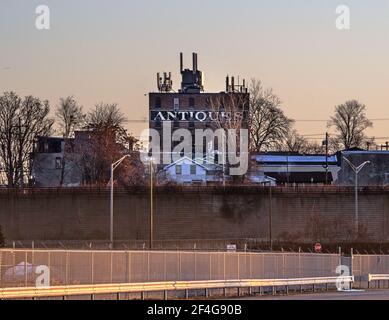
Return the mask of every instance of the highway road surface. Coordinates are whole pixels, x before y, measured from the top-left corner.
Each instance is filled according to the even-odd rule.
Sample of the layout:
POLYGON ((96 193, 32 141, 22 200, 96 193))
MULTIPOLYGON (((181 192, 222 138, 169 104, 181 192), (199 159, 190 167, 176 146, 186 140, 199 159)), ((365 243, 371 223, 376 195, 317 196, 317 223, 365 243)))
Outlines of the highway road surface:
POLYGON ((355 291, 333 292, 327 292, 311 294, 293 294, 286 296, 260 296, 241 298, 247 300, 389 300, 389 290, 377 290, 363 291, 353 290, 355 291))

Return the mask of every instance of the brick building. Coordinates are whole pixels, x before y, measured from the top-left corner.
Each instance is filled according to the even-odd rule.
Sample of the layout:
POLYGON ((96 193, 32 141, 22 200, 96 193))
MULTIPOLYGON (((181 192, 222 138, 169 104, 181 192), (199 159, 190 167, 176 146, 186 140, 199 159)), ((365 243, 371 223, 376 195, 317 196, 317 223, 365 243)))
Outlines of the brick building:
MULTIPOLYGON (((181 52, 180 61, 180 70, 182 78, 181 86, 177 93, 173 93, 173 84, 171 78, 171 74, 164 73, 162 78, 158 73, 157 78, 158 92, 149 93, 149 127, 157 130, 160 134, 162 148, 163 132, 163 124, 169 121, 173 131, 179 129, 187 129, 191 131, 193 142, 195 129, 217 129, 222 127, 227 130, 227 126, 223 126, 223 121, 229 117, 241 117, 240 128, 248 129, 249 105, 249 94, 244 81, 243 84, 235 84, 235 79, 227 77, 225 91, 217 93, 210 93, 204 92, 204 76, 202 72, 198 70, 197 59, 197 54, 193 52, 193 69, 183 69, 183 56, 181 52)), ((180 142, 172 143, 172 149, 180 142)))

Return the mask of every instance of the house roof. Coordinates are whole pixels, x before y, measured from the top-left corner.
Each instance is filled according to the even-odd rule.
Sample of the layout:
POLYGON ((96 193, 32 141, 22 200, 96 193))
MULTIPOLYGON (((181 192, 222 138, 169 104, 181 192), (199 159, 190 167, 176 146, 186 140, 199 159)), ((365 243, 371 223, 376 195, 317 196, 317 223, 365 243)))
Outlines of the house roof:
POLYGON ((181 158, 172 163, 173 164, 167 165, 164 169, 164 170, 169 169, 169 168, 179 164, 181 162, 187 160, 195 165, 202 167, 203 169, 209 171, 207 170, 211 170, 205 166, 197 162, 197 161, 190 158, 186 156, 185 156, 181 158))

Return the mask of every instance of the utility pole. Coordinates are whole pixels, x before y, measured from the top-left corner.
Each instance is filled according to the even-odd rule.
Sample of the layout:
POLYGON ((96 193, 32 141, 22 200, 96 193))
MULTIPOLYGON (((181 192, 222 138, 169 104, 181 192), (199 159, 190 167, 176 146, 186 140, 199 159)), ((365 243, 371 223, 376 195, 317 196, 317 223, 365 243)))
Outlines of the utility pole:
POLYGON ((325 175, 325 184, 328 185, 328 157, 329 141, 329 135, 327 131, 326 134, 325 144, 326 150, 326 157, 325 172, 326 170, 325 175))

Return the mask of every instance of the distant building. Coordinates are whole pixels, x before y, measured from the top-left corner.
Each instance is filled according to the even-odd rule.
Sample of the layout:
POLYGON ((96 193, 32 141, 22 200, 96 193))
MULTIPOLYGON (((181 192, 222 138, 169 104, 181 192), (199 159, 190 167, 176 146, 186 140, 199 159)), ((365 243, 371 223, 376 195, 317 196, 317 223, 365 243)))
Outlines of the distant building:
POLYGON ((250 170, 256 172, 256 176, 267 176, 276 180, 278 184, 325 184, 326 182, 329 184, 334 183, 338 180, 339 162, 338 155, 325 156, 327 155, 304 155, 296 153, 280 152, 276 152, 272 153, 266 153, 255 155, 251 158, 254 162, 254 167, 250 170))
MULTIPOLYGON (((65 143, 64 138, 54 137, 38 137, 35 144, 33 153, 31 155, 31 168, 33 184, 38 187, 56 187, 60 186, 64 153, 65 143)), ((73 161, 65 161, 64 177, 63 186, 77 186, 81 184, 81 173, 79 169, 73 161)), ((67 142, 73 145, 73 141, 72 139, 67 142)))
MULTIPOLYGON (((171 125, 172 131, 183 128, 189 130, 192 134, 192 140, 194 145, 195 129, 217 129, 216 121, 220 117, 228 117, 227 106, 219 106, 224 102, 234 104, 236 111, 240 113, 242 117, 242 128, 248 128, 249 110, 249 94, 244 79, 242 84, 236 83, 233 76, 231 79, 227 76, 225 92, 215 93, 204 93, 204 74, 198 70, 197 54, 193 52, 193 69, 184 69, 183 64, 183 55, 180 56, 180 70, 182 78, 181 87, 177 92, 173 92, 171 74, 164 73, 162 78, 158 73, 157 78, 158 92, 149 93, 149 127, 158 131, 161 138, 161 148, 163 137, 163 124, 167 122, 171 125)), ((163 150, 163 152, 171 152, 179 142, 171 145, 171 150, 163 150)), ((217 142, 213 145, 217 148, 217 142)))
MULTIPOLYGON (((90 130, 81 130, 74 133, 74 138, 65 139, 60 137, 37 137, 35 144, 34 149, 30 156, 31 174, 30 180, 33 185, 39 187, 57 187, 61 186, 62 171, 64 173, 62 186, 67 187, 75 187, 84 184, 93 184, 92 175, 102 167, 101 171, 109 177, 110 173, 110 164, 101 164, 100 160, 106 155, 105 149, 100 147, 101 134, 96 131, 90 130), (64 165, 64 170, 61 169, 64 165)), ((123 145, 116 142, 116 135, 109 132, 104 132, 104 143, 112 146, 112 152, 118 152, 119 157, 129 152, 134 146, 129 140, 128 145, 123 145)))
POLYGON ((371 162, 363 168, 358 175, 358 186, 389 186, 389 151, 373 151, 353 150, 351 151, 344 151, 340 152, 340 167, 338 184, 344 186, 354 186, 355 180, 355 176, 354 172, 346 161, 342 157, 346 157, 349 161, 357 167, 367 160, 371 162))

